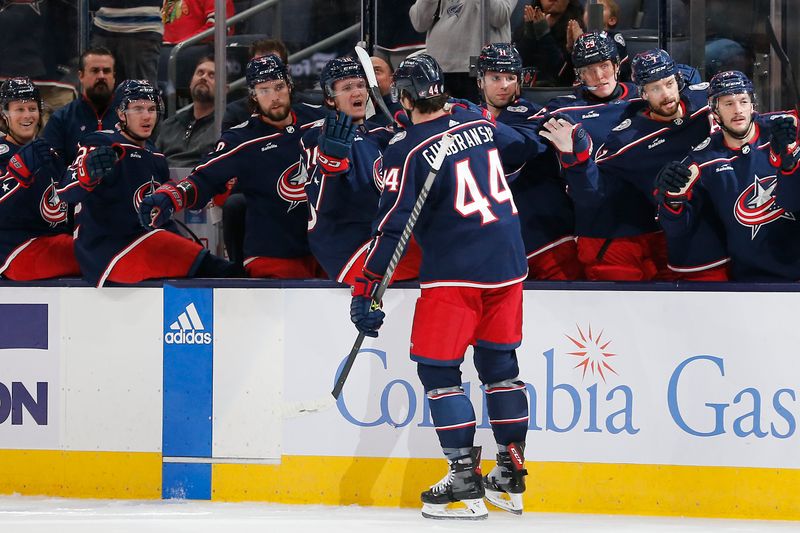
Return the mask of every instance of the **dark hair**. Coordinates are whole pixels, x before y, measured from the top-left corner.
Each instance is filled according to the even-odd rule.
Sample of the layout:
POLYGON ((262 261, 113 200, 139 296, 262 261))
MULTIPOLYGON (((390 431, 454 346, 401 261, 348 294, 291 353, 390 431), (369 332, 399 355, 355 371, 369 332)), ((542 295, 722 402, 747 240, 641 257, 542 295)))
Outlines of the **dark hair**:
POLYGON ((416 100, 414 103, 414 109, 423 114, 428 114, 436 112, 443 109, 450 96, 446 92, 441 95, 426 99, 416 100))
POLYGON ((253 58, 257 55, 265 55, 268 53, 274 53, 282 60, 284 64, 288 64, 288 52, 286 46, 281 40, 275 39, 262 39, 252 42, 249 48, 249 57, 253 58))
POLYGON ((111 56, 115 60, 113 53, 107 48, 102 46, 97 46, 88 48, 80 55, 79 62, 79 71, 83 72, 85 68, 85 58, 89 55, 107 56, 111 56))
POLYGON ((196 62, 195 66, 195 70, 201 64, 206 62, 210 62, 214 63, 215 61, 215 56, 212 54, 208 54, 201 56, 196 62))

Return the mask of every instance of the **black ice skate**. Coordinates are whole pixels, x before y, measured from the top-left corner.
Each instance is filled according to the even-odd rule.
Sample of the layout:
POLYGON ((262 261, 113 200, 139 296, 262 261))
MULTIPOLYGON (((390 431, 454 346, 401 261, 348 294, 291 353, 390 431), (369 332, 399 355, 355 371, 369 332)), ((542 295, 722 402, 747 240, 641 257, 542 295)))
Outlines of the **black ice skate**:
POLYGON ((486 519, 489 513, 483 501, 484 491, 480 468, 481 447, 471 447, 469 454, 450 461, 448 474, 438 483, 422 493, 421 498, 423 503, 422 516, 426 518, 437 519, 454 519, 475 520, 486 519), (463 503, 465 507, 461 508, 448 508, 449 504, 463 503))
POLYGON ((497 456, 497 465, 483 480, 487 500, 492 504, 506 511, 519 515, 523 513, 523 502, 522 495, 525 490, 525 478, 527 471, 524 467, 524 443, 510 443, 505 452, 499 452, 497 456))

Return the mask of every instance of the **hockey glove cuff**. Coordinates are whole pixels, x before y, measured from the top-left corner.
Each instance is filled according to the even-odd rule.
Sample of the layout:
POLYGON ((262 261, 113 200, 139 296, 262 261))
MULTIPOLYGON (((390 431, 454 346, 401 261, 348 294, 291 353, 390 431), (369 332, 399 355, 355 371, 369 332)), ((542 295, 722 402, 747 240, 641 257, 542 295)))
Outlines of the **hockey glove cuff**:
POLYGON ((679 213, 683 204, 690 200, 692 196, 692 189, 700 175, 700 171, 696 164, 693 164, 688 167, 681 162, 673 161, 664 166, 659 172, 654 182, 653 195, 659 204, 664 204, 675 213, 679 213))
POLYGON ((10 160, 7 167, 7 172, 11 174, 22 187, 27 188, 34 182, 34 175, 19 154, 15 154, 10 160))
POLYGON ((7 169, 20 184, 22 186, 26 188, 32 184, 37 174, 44 168, 52 164, 53 158, 51 147, 47 142, 42 139, 35 139, 22 147, 10 160, 7 169))
POLYGON ((353 124, 350 116, 342 111, 330 114, 325 120, 318 142, 319 146, 319 161, 325 171, 331 173, 346 171, 349 167, 348 155, 356 133, 357 126, 353 124))
POLYGON ((769 157, 770 163, 773 167, 778 168, 785 174, 793 173, 797 169, 800 158, 800 149, 797 138, 797 123, 794 117, 789 115, 777 117, 770 121, 770 153, 769 157))
POLYGON ((394 119, 396 124, 398 128, 402 129, 406 129, 412 125, 411 120, 406 111, 401 109, 394 113, 394 119))
POLYGON ((183 180, 179 183, 169 182, 163 184, 150 195, 146 196, 142 201, 139 210, 139 220, 144 228, 158 228, 167 223, 175 212, 192 206, 196 198, 196 188, 191 180, 183 180))
POLYGON ((473 102, 465 99, 457 98, 450 98, 448 101, 451 110, 454 108, 460 108, 479 115, 491 122, 493 124, 495 124, 495 119, 489 110, 479 106, 473 102))
POLYGON ((373 297, 380 284, 380 280, 370 280, 365 278, 357 277, 351 291, 352 297, 350 309, 351 321, 355 324, 356 328, 366 336, 374 338, 378 336, 378 330, 382 325, 386 314, 380 309, 381 303, 377 302, 373 306, 373 297))
POLYGON ((592 140, 587 132, 580 124, 573 126, 572 135, 572 151, 560 152, 559 158, 564 169, 584 163, 590 158, 592 151, 592 140))
POLYGON ((114 166, 118 160, 121 153, 121 149, 116 149, 111 146, 101 146, 88 148, 88 152, 78 158, 77 162, 77 179, 83 188, 89 191, 93 190, 97 185, 113 173, 114 166))

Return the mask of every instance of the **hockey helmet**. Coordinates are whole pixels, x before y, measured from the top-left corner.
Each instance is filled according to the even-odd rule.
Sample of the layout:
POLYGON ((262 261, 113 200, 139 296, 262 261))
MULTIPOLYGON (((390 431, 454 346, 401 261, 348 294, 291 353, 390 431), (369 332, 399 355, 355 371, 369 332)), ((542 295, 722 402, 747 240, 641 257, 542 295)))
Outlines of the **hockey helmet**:
POLYGON ((582 34, 575 42, 572 53, 572 63, 575 69, 583 68, 592 64, 599 63, 609 60, 615 63, 619 63, 619 53, 616 44, 609 34, 605 31, 590 31, 582 34))
POLYGON ((487 71, 500 72, 509 72, 521 77, 522 69, 522 61, 520 53, 512 43, 493 43, 483 47, 478 58, 477 68, 479 77, 483 77, 487 71))
POLYGON ((674 75, 679 84, 679 88, 683 89, 683 79, 674 61, 667 52, 661 49, 652 49, 638 54, 633 58, 631 66, 632 74, 632 80, 638 87, 640 91, 648 84, 668 77, 674 75))
POLYGON ((752 81, 742 72, 733 70, 718 73, 711 78, 707 92, 709 104, 712 110, 716 107, 717 101, 720 96, 749 93, 755 104, 754 91, 754 87, 752 81))
POLYGON ((443 94, 445 90, 443 73, 441 67, 433 57, 423 53, 406 59, 402 62, 393 75, 392 94, 393 101, 398 102, 403 92, 406 92, 413 101, 423 100, 437 97, 443 94))
POLYGON ((268 55, 255 58, 249 61, 246 67, 246 80, 248 88, 252 89, 260 83, 273 80, 284 80, 291 88, 292 84, 291 77, 286 66, 278 56, 273 54, 268 55))
POLYGON ((158 90, 147 80, 135 80, 129 79, 124 81, 117 87, 115 98, 119 101, 118 110, 124 113, 128 108, 131 102, 139 100, 150 100, 156 104, 157 113, 160 118, 163 114, 164 108, 162 99, 158 90))
POLYGON ((26 101, 31 100, 36 102, 40 113, 42 112, 43 102, 40 91, 28 77, 15 77, 5 80, 0 87, 0 102, 3 110, 7 110, 10 102, 15 101, 26 101))
POLYGON ((366 75, 360 63, 351 57, 346 56, 333 59, 327 62, 320 74, 320 84, 326 97, 333 98, 335 94, 333 88, 336 81, 349 78, 360 78, 365 79, 366 75))

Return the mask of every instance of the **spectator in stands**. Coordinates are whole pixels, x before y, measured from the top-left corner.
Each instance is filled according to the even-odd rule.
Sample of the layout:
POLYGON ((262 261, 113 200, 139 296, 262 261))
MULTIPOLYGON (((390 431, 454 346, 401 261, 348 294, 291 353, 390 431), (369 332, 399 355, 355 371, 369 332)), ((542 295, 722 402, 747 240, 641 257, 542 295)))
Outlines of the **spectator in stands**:
MULTIPOLYGON (((173 45, 178 43, 214 26, 215 22, 215 0, 165 0, 161 12, 164 25, 163 43, 173 45)), ((234 15, 235 11, 233 1, 226 0, 226 19, 234 15)), ((230 36, 233 32, 233 26, 227 31, 230 36)))
MULTIPOLYGON (((475 80, 470 75, 470 56, 478 56, 485 40, 481 34, 481 20, 484 14, 480 10, 481 0, 417 0, 409 11, 411 22, 415 30, 426 33, 426 51, 441 65, 445 78, 444 82, 450 96, 478 101, 479 95, 475 80)), ((485 42, 509 42, 511 37, 510 17, 517 0, 485 0, 488 30, 485 42)))
POLYGON ((515 34, 514 39, 523 59, 523 65, 537 67, 537 84, 544 86, 571 86, 576 79, 567 47, 567 28, 570 20, 574 20, 583 25, 583 8, 578 0, 533 0, 530 5, 525 6, 524 18, 525 22, 521 29, 515 34))
POLYGON ((162 0, 94 0, 97 10, 94 17, 92 32, 92 46, 101 46, 111 50, 116 60, 117 74, 120 80, 135 79, 145 79, 155 85, 157 81, 157 69, 164 30, 161 14, 162 0))
POLYGON ((6 1, 0 3, 0 49, 2 53, 0 60, 0 79, 26 76, 34 80, 45 104, 43 111, 43 124, 48 120, 50 111, 61 107, 74 99, 78 93, 67 83, 56 83, 62 78, 64 66, 76 56, 76 11, 75 2, 30 1, 24 2, 18 1, 14 2, 6 1), (59 31, 50 31, 56 27, 59 31))
POLYGON ((118 120, 112 104, 115 81, 115 61, 111 51, 103 47, 92 47, 84 51, 79 60, 78 76, 81 87, 81 97, 56 111, 49 120, 41 136, 68 161, 73 161, 77 154, 77 145, 82 136, 96 130, 112 129, 118 120))
POLYGON ((376 20, 374 43, 374 49, 376 54, 386 58, 390 64, 399 64, 409 54, 422 49, 425 45, 425 33, 415 32, 408 15, 410 7, 414 4, 415 0, 375 0, 376 20))
MULTIPOLYGON (((223 131, 248 120, 251 114, 249 103, 249 96, 246 95, 227 104, 222 123, 222 129, 223 131)), ((253 42, 250 46, 249 51, 250 60, 272 54, 277 55, 288 68, 288 52, 286 46, 281 40, 273 39, 264 39, 253 42)))
POLYGON ((167 159, 169 166, 174 167, 192 168, 197 165, 201 158, 211 150, 218 136, 214 130, 214 97, 215 65, 213 56, 203 56, 198 60, 190 85, 192 104, 190 108, 171 117, 162 123, 155 146, 167 159))
MULTIPOLYGON (((615 0, 596 0, 596 3, 603 6, 603 27, 598 29, 607 31, 614 41, 618 50, 619 62, 619 79, 622 81, 630 81, 630 64, 624 37, 620 32, 614 30, 617 24, 619 15, 619 6, 615 0)), ((585 10, 583 20, 583 28, 577 20, 569 20, 567 28, 567 50, 572 53, 575 41, 584 33, 584 28, 588 28, 589 24, 589 9, 585 10)))

